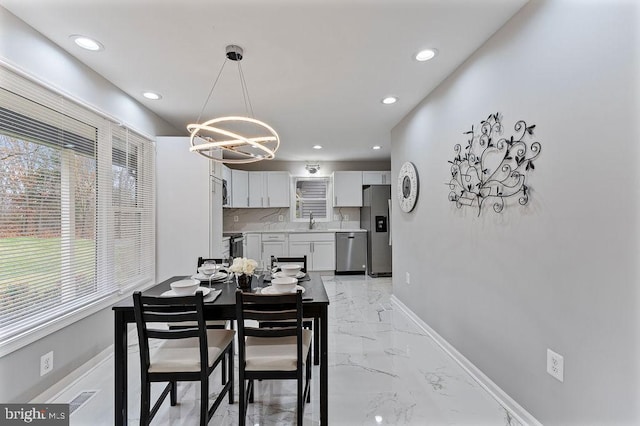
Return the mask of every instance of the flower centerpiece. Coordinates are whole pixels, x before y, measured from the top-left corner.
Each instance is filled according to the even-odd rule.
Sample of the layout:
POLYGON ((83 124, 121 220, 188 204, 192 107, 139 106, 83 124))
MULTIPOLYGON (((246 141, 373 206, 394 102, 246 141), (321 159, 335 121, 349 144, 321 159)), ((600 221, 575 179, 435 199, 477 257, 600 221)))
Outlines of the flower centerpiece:
POLYGON ((252 259, 238 257, 233 260, 233 264, 230 266, 229 270, 234 273, 237 283, 238 288, 243 289, 250 289, 251 285, 251 278, 257 265, 256 261, 252 259))

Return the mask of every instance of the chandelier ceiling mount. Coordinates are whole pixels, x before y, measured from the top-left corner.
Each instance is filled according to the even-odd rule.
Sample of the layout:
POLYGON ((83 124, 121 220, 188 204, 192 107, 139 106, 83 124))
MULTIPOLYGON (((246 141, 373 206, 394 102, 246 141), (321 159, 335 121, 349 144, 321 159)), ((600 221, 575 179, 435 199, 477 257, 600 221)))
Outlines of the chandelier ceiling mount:
POLYGON ((235 45, 227 45, 226 50, 226 58, 214 82, 196 123, 187 125, 187 129, 190 134, 190 151, 219 162, 232 164, 257 162, 262 160, 275 158, 275 153, 279 147, 280 141, 278 134, 271 126, 253 117, 253 110, 241 65, 244 54, 242 47, 235 45), (215 118, 200 123, 200 119, 206 107, 228 61, 233 61, 237 63, 244 103, 247 116, 234 115, 215 118))

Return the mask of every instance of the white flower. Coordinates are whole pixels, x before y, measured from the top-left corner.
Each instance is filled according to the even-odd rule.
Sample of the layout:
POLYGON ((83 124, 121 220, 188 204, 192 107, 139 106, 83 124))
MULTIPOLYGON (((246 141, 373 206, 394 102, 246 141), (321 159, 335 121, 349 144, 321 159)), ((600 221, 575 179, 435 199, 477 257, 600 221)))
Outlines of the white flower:
POLYGON ((235 258, 232 265, 230 266, 229 270, 234 273, 238 275, 243 274, 252 275, 257 265, 256 261, 252 259, 242 258, 235 258))

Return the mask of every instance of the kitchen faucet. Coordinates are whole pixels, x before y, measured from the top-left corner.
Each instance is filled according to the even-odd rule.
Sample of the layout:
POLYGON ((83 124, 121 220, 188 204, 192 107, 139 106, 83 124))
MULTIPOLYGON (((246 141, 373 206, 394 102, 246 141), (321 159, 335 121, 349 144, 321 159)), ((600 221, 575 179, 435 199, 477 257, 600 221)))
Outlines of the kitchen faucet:
POLYGON ((309 229, 312 230, 315 223, 315 221, 313 219, 313 214, 314 213, 310 212, 309 217, 310 218, 309 223, 309 229))

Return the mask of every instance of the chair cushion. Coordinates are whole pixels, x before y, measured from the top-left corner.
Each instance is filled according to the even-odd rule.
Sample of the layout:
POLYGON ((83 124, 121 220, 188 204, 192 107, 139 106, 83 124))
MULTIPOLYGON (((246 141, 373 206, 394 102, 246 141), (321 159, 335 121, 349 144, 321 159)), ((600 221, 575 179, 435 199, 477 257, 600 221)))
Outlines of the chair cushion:
MULTIPOLYGON (((250 336, 246 338, 245 349, 246 370, 251 371, 291 371, 297 369, 297 348, 295 336, 279 337, 256 337, 250 336)), ((303 365, 306 360, 312 338, 312 331, 307 329, 302 329, 303 351, 303 365)))
MULTIPOLYGON (((199 340, 195 338, 166 340, 157 349, 150 351, 150 362, 149 373, 183 372, 188 371, 200 371, 201 368, 199 346, 199 340)), ((210 368, 218 357, 223 351, 233 340, 236 331, 222 329, 207 329, 209 351, 208 355, 209 366, 210 368)))

